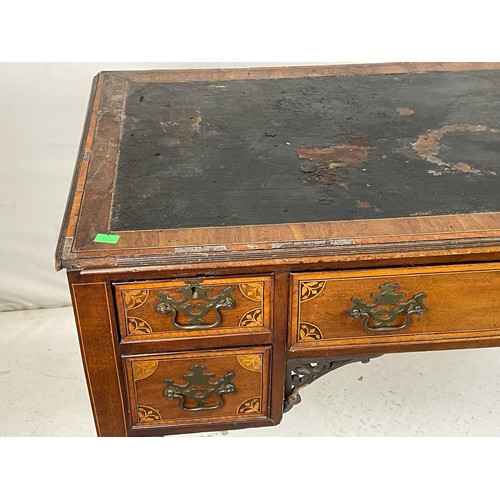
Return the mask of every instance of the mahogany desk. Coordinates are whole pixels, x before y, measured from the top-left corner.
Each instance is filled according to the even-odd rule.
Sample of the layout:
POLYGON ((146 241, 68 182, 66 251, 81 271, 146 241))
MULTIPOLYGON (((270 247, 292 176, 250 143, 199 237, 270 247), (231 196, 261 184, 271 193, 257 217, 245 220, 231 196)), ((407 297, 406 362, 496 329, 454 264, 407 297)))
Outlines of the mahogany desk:
POLYGON ((391 352, 500 346, 500 64, 395 64, 231 70, 104 72, 95 77, 85 128, 56 256, 57 267, 67 269, 88 386, 98 434, 106 436, 139 436, 275 425, 300 398, 298 389, 337 367, 391 352))

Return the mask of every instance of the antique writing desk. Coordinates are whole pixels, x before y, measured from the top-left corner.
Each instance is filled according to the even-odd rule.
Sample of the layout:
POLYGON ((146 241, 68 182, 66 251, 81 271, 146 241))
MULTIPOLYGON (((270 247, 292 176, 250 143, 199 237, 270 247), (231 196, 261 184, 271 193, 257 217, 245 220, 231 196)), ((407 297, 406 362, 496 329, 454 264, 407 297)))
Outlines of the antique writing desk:
POLYGON ((56 256, 57 267, 67 270, 95 422, 99 435, 155 435, 279 424, 283 413, 299 401, 298 389, 337 367, 390 352, 500 346, 500 64, 398 64, 235 70, 104 72, 95 78, 79 156, 56 256))

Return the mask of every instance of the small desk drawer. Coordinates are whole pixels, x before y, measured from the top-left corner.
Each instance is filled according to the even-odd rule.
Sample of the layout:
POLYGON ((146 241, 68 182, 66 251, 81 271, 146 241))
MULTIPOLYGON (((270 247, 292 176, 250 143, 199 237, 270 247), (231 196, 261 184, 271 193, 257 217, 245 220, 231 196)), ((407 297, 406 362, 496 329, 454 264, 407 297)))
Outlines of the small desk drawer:
POLYGON ((128 384, 129 401, 133 428, 145 428, 153 426, 191 425, 267 418, 269 413, 269 385, 270 347, 257 348, 130 357, 123 357, 128 384))
POLYGON ((141 282, 114 284, 119 313, 119 323, 122 340, 126 342, 151 339, 181 339, 212 336, 222 337, 232 335, 271 332, 271 296, 272 280, 270 276, 250 277, 201 279, 180 279, 158 282, 141 282))
POLYGON ((339 347, 426 341, 440 341, 449 339, 500 336, 500 265, 496 264, 465 265, 348 271, 294 274, 292 280, 293 288, 290 342, 293 349, 317 347, 339 347))

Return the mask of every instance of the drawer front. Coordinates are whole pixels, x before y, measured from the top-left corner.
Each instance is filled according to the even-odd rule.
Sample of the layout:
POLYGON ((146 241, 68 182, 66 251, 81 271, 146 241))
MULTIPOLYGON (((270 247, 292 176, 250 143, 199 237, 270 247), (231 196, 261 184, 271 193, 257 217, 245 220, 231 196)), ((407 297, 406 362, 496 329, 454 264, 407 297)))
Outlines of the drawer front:
POLYGON ((130 408, 133 428, 143 427, 236 421, 268 417, 269 411, 268 391, 269 385, 270 347, 220 351, 132 357, 123 357, 128 383, 130 408))
POLYGON ((335 346, 354 346, 398 342, 439 340, 500 335, 500 264, 479 264, 401 269, 370 270, 346 272, 302 273, 293 275, 292 314, 290 341, 293 349, 335 346))
POLYGON ((122 341, 132 341, 161 338, 166 339, 178 339, 198 337, 246 334, 256 332, 270 332, 271 316, 271 296, 272 280, 269 275, 259 277, 198 279, 192 279, 157 282, 142 282, 115 284, 115 289, 119 312, 119 322, 122 341))

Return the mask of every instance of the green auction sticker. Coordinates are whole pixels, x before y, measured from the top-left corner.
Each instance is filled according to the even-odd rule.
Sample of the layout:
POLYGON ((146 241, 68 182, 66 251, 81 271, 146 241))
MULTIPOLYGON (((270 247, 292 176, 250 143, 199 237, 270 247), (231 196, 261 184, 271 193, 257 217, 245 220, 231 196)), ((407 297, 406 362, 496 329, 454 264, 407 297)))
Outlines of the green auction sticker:
POLYGON ((107 234, 97 233, 93 241, 99 243, 103 243, 116 244, 121 236, 117 235, 107 234))

